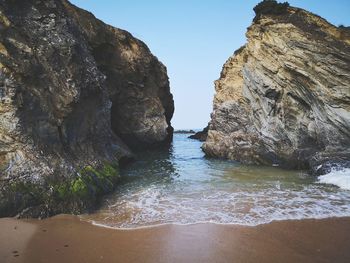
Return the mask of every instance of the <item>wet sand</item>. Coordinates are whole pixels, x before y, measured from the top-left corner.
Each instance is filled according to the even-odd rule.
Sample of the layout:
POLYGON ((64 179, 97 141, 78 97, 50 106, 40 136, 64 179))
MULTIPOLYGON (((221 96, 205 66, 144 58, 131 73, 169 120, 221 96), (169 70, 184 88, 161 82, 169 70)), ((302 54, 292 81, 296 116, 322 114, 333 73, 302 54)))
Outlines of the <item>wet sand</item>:
POLYGON ((117 230, 94 226, 86 222, 82 222, 76 217, 63 215, 44 220, 17 220, 8 218, 0 219, 0 262, 31 262, 36 263, 45 262, 73 262, 77 263, 84 262, 205 262, 350 262, 350 218, 344 218, 317 220, 283 221, 253 227, 207 224, 201 224, 185 226, 169 225, 133 230, 117 230))

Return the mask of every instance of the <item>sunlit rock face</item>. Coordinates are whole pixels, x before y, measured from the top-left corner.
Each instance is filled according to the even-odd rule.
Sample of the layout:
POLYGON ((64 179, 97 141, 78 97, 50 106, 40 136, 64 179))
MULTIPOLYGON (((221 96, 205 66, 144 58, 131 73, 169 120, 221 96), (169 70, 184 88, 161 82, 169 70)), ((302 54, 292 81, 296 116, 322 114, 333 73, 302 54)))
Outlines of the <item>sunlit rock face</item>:
POLYGON ((39 205, 43 202, 26 198, 27 186, 18 191, 17 183, 30 184, 41 187, 40 190, 45 191, 51 187, 51 182, 63 182, 78 178, 82 169, 87 166, 98 168, 106 163, 117 164, 122 159, 126 159, 132 156, 131 149, 157 146, 169 142, 172 136, 171 120, 174 108, 165 66, 153 55, 145 44, 127 32, 105 24, 91 14, 72 5, 64 0, 2 0, 0 4, 0 177, 1 181, 0 202, 0 215, 13 214, 32 205, 39 205), (6 191, 13 191, 9 195, 6 191))
POLYGON ((258 5, 255 9, 256 17, 246 33, 248 43, 234 53, 224 65, 219 79, 215 83, 216 91, 212 116, 207 139, 203 146, 205 153, 210 156, 226 158, 247 163, 274 165, 292 168, 309 168, 320 169, 321 165, 328 167, 334 163, 347 163, 350 158, 350 31, 345 27, 335 27, 320 17, 304 10, 272 2, 258 5))

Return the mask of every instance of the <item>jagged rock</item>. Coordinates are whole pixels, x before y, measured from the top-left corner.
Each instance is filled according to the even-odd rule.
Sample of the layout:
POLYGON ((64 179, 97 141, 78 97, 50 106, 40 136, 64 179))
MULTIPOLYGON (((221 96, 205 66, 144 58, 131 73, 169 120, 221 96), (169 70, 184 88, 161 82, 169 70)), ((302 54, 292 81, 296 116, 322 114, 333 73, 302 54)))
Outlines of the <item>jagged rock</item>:
POLYGON ((188 137, 188 138, 195 139, 201 141, 205 141, 207 137, 208 133, 209 125, 206 127, 201 131, 197 132, 194 134, 188 137))
POLYGON ((203 146, 205 153, 210 156, 227 158, 247 163, 274 165, 292 168, 317 168, 326 163, 349 162, 350 155, 350 33, 346 28, 336 27, 320 17, 304 10, 284 4, 278 4, 274 1, 265 1, 254 8, 257 13, 253 23, 248 29, 246 35, 248 40, 247 44, 230 57, 223 67, 220 78, 215 83, 216 91, 212 116, 207 139, 203 146))
POLYGON ((119 162, 132 156, 131 148, 148 147, 169 142, 172 136, 172 128, 170 124, 174 108, 165 66, 151 53, 145 44, 127 32, 105 24, 91 14, 72 5, 65 0, 2 0, 0 6, 0 215, 12 215, 30 206, 41 207, 46 206, 46 212, 41 209, 31 209, 50 214, 61 212, 79 211, 81 207, 90 206, 97 195, 105 193, 111 189, 118 175, 115 167, 119 162), (64 197, 65 191, 87 194, 90 198, 74 197, 74 206, 59 205, 56 209, 52 202, 58 194, 63 201, 71 201, 64 197), (89 166, 89 172, 83 172, 89 166))

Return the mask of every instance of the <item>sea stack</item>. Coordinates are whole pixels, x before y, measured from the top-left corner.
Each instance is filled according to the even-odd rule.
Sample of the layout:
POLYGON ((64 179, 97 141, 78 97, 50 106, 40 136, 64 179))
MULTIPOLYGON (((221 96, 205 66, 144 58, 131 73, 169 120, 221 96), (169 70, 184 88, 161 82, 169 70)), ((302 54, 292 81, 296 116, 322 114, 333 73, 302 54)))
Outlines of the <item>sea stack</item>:
POLYGON ((247 43, 235 52, 224 65, 220 77, 215 83, 215 95, 212 116, 207 139, 203 146, 205 153, 210 156, 232 159, 243 163, 273 165, 290 168, 312 169, 316 173, 324 173, 334 165, 350 165, 350 29, 343 26, 336 27, 320 17, 305 10, 289 6, 289 4, 268 0, 260 3, 254 9, 256 16, 246 34, 247 43))
POLYGON ((94 206, 96 199, 101 195, 112 190, 118 178, 118 162, 131 158, 133 149, 153 147, 168 143, 171 139, 173 130, 170 123, 174 109, 173 100, 165 67, 150 51, 146 45, 126 31, 105 24, 90 13, 76 7, 65 0, 2 0, 0 6, 0 216, 11 216, 19 213, 23 216, 46 216, 58 213, 79 212, 94 206))

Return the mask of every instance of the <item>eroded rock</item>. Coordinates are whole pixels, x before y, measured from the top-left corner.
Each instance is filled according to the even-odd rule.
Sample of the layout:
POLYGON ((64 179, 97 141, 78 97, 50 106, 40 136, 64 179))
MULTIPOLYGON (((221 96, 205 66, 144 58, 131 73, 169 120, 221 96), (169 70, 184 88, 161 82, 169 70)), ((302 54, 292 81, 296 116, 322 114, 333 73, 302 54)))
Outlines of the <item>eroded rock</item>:
POLYGON ((246 34, 248 41, 246 45, 238 50, 224 65, 219 79, 215 83, 216 91, 212 116, 207 139, 202 148, 210 156, 227 158, 247 163, 275 165, 291 168, 315 168, 326 163, 348 162, 350 157, 350 32, 344 27, 337 28, 320 17, 304 10, 283 4, 278 4, 274 1, 265 1, 269 7, 254 8, 257 14, 246 34))
POLYGON ((64 0, 5 0, 0 3, 0 192, 0 215, 13 215, 30 207, 35 207, 36 214, 52 214, 60 212, 75 212, 93 205, 97 196, 111 190, 118 176, 117 169, 106 177, 103 171, 106 167, 116 167, 121 160, 133 157, 130 149, 155 146, 169 142, 172 135, 172 128, 170 122, 174 108, 165 66, 153 55, 145 44, 127 32, 105 24, 91 14, 72 5, 64 0), (64 190, 72 192, 74 188, 77 193, 72 202, 64 196, 64 190), (60 203, 69 203, 74 205, 57 205, 57 195, 60 195, 60 203), (87 167, 91 167, 88 172, 81 174, 87 167), (59 189, 63 184, 66 188, 59 189), (80 196, 82 190, 84 198, 80 196))
POLYGON ((209 125, 209 123, 207 127, 206 127, 201 131, 199 131, 194 134, 189 136, 188 138, 197 140, 201 141, 205 141, 207 137, 208 133, 209 125))

